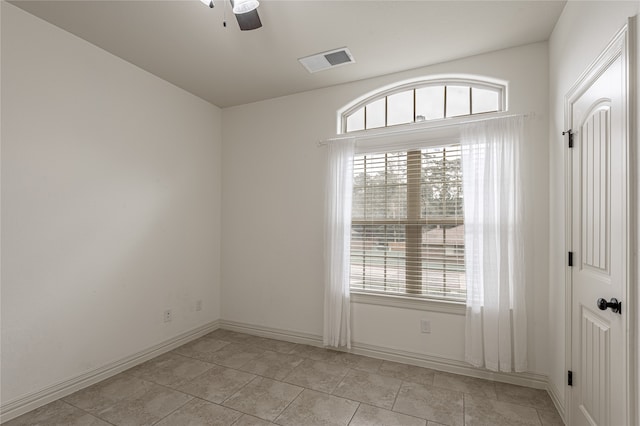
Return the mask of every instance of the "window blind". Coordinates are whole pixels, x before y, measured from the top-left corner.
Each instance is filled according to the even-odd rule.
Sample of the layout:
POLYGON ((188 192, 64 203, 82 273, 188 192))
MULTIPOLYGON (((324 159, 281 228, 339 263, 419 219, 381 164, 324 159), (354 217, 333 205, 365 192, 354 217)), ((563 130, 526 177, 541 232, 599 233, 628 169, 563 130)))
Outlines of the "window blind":
POLYGON ((464 258, 464 234, 461 153, 459 144, 405 151, 358 155, 354 159, 352 220, 350 258, 351 262, 350 281, 350 291, 384 293, 464 302, 466 294, 464 258))

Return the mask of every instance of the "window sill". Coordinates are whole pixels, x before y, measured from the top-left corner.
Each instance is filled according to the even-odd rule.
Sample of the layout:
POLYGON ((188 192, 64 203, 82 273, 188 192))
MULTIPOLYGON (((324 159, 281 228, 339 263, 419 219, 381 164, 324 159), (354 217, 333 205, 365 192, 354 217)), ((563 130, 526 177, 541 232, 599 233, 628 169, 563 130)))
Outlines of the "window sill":
POLYGON ((429 299, 421 299, 409 297, 370 293, 351 291, 350 298, 352 303, 376 305, 435 312, 464 316, 466 311, 466 307, 464 303, 429 299))

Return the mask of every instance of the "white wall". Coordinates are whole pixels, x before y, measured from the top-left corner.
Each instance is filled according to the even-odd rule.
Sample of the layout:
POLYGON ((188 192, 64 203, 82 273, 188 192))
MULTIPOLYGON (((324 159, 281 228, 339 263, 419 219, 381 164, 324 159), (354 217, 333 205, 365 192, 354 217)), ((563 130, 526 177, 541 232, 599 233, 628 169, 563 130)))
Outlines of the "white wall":
POLYGON ((1 166, 2 298, 2 404, 6 403, 113 362, 219 318, 220 278, 221 110, 132 65, 3 1, 2 6, 2 153, 1 166), (173 309, 173 322, 163 323, 163 310, 173 309), (195 312, 195 301, 203 300, 203 310, 195 312))
POLYGON ((549 149, 550 155, 550 237, 549 255, 550 273, 549 284, 550 344, 550 383, 563 405, 566 391, 565 337, 565 272, 566 264, 564 190, 564 172, 565 142, 560 133, 564 130, 564 97, 581 75, 605 48, 619 30, 625 25, 628 17, 636 15, 639 10, 639 3, 634 1, 619 2, 611 1, 569 1, 566 6, 554 30, 549 42, 550 103, 549 149))
MULTIPOLYGON (((548 190, 548 149, 547 144, 548 68, 546 43, 538 43, 401 73, 231 108, 223 109, 223 182, 222 281, 222 319, 253 325, 316 335, 322 334, 323 298, 323 213, 326 149, 317 147, 317 141, 335 135, 337 110, 354 99, 382 86, 410 78, 445 73, 477 74, 509 81, 509 104, 511 113, 536 113, 535 119, 530 120, 531 138, 527 158, 527 180, 533 189, 526 195, 529 255, 528 260, 529 365, 532 372, 546 374, 547 368, 548 190)), ((353 308, 353 334, 355 342, 459 361, 463 360, 464 316, 425 312, 380 306, 356 304, 353 308), (419 318, 432 318, 432 335, 420 334, 419 318)))

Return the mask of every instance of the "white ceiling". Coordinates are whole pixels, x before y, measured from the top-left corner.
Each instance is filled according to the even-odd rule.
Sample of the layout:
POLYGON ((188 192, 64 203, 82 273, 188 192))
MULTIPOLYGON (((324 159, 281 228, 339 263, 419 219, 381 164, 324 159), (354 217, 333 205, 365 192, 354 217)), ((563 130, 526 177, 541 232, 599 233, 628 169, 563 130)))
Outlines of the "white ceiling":
POLYGON ((480 1, 397 1, 263 0, 258 10, 264 27, 253 31, 240 31, 228 5, 226 12, 228 24, 223 28, 225 1, 217 0, 215 9, 210 9, 197 0, 162 1, 18 1, 12 3, 220 107, 237 105, 410 69, 499 49, 547 40, 564 6, 565 1, 480 1), (351 50, 356 63, 313 74, 307 72, 297 58, 345 46, 351 50))

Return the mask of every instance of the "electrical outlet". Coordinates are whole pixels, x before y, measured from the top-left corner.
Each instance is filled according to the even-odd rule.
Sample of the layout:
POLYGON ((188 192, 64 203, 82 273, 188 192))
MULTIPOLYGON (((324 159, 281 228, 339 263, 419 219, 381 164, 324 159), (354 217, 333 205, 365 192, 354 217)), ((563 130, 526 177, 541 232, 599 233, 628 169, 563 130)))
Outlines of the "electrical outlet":
POLYGON ((420 328, 422 333, 431 333, 431 324, 429 320, 423 319, 420 322, 420 328))
POLYGON ((164 316, 163 314, 164 321, 165 323, 173 321, 172 320, 172 311, 169 309, 164 311, 164 316))
POLYGON ((197 311, 201 311, 202 309, 202 300, 197 300, 196 303, 195 310, 197 311))

